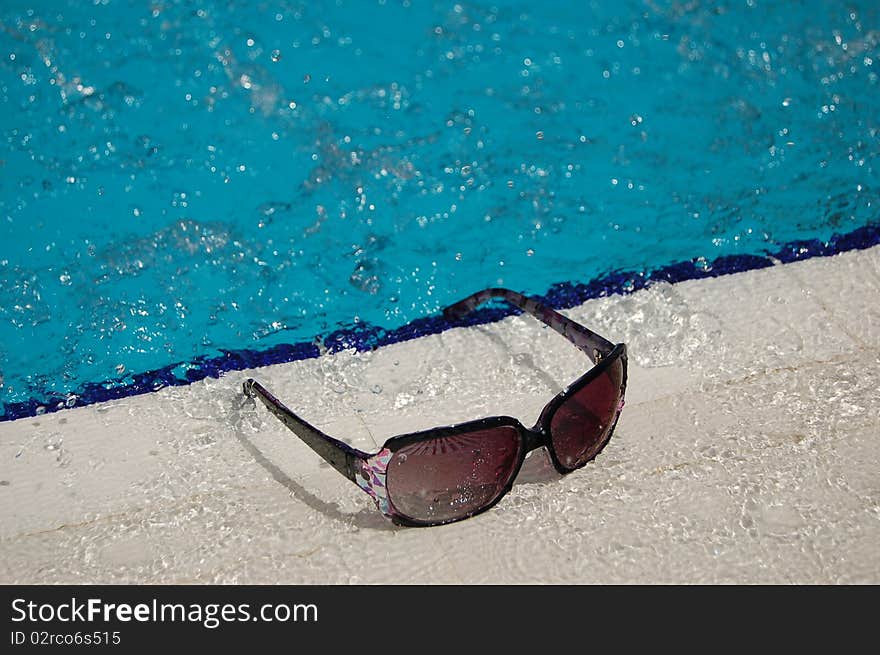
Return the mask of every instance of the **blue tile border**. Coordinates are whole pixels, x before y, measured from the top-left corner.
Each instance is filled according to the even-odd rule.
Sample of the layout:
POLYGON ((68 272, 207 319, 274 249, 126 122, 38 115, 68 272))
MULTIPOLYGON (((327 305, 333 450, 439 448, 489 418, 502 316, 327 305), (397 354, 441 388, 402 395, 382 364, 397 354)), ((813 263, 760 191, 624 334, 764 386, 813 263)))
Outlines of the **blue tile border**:
MULTIPOLYGON (((165 367, 100 383, 86 383, 71 395, 48 392, 42 397, 14 403, 4 403, 0 421, 9 421, 56 411, 70 407, 88 405, 150 392, 169 386, 184 386, 208 377, 217 378, 223 373, 318 357, 323 352, 335 352, 351 348, 364 351, 444 331, 452 327, 486 324, 520 312, 514 308, 486 307, 459 321, 449 322, 439 315, 416 319, 400 327, 389 330, 366 323, 328 333, 323 338, 323 348, 319 348, 318 341, 278 345, 262 350, 231 350, 214 357, 200 357, 188 362, 178 362, 165 367)), ((787 263, 880 245, 880 223, 868 225, 844 234, 835 234, 828 241, 802 240, 786 243, 777 251, 759 255, 750 254, 722 256, 709 263, 692 260, 678 262, 649 271, 614 271, 586 283, 566 282, 555 284, 543 295, 543 300, 558 309, 570 308, 591 299, 616 294, 628 294, 660 281, 674 283, 696 279, 708 278, 773 266, 775 262, 787 263)))

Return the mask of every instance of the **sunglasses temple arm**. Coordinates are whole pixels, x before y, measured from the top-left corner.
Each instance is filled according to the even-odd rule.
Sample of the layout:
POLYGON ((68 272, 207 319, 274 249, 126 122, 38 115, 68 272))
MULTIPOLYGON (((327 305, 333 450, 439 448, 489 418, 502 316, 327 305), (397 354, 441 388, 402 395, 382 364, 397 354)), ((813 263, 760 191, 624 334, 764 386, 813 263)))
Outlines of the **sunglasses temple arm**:
POLYGON ((361 463, 368 455, 344 443, 325 434, 295 414, 259 383, 252 379, 248 379, 243 385, 243 390, 246 396, 259 398, 271 413, 272 413, 315 452, 345 477, 354 482, 356 473, 360 469, 361 463))
POLYGON ((566 338, 589 357, 595 364, 614 349, 613 343, 538 301, 511 290, 500 288, 490 288, 478 292, 444 309, 443 316, 450 321, 459 319, 474 311, 478 306, 492 299, 501 299, 516 307, 547 325, 566 338))

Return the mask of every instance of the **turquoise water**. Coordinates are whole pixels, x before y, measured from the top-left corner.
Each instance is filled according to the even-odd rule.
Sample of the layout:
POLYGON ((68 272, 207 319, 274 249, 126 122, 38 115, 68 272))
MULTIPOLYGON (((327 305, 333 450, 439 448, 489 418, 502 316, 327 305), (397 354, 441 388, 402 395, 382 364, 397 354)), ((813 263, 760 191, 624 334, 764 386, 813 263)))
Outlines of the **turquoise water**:
POLYGON ((535 294, 562 280, 584 282, 609 271, 646 269, 683 259, 772 251, 779 243, 851 230, 877 220, 878 88, 880 25, 877 2, 720 3, 612 2, 577 3, 303 2, 5 2, 0 19, 0 403, 74 392, 85 383, 110 380, 229 349, 254 349, 306 340, 361 321, 394 328, 484 286, 503 285, 535 294))

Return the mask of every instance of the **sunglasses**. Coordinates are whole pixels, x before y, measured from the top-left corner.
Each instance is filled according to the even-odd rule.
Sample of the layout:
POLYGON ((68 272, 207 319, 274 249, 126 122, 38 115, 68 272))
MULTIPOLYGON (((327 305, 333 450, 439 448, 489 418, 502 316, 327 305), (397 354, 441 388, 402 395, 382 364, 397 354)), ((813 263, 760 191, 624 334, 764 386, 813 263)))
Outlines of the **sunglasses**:
POLYGON ((593 459, 609 441, 623 407, 627 375, 626 345, 613 343, 537 301, 510 290, 495 288, 478 292, 443 310, 444 317, 453 323, 491 299, 502 299, 554 329, 587 355, 594 366, 545 405, 536 424, 530 430, 513 417, 497 416, 398 436, 388 439, 378 453, 367 454, 327 435, 291 411, 258 382, 249 378, 242 387, 248 397, 258 397, 275 416, 336 470, 355 483, 374 499, 379 510, 397 524, 408 526, 434 526, 465 519, 491 508, 510 490, 528 452, 545 447, 557 472, 564 474, 574 471, 593 459))

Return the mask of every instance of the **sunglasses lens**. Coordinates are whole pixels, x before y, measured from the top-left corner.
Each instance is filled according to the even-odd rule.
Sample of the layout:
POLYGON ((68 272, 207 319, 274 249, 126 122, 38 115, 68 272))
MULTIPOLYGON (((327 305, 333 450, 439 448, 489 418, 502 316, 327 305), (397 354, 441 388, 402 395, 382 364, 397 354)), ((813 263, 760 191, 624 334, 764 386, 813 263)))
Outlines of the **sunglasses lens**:
POLYGON ((617 357, 600 375, 564 401, 558 408, 551 421, 550 430, 552 444, 558 460, 563 467, 570 470, 580 467, 595 456, 608 439, 620 404, 624 371, 622 357, 617 357))
POLYGON ((503 492, 517 470, 521 453, 521 439, 517 429, 509 425, 440 437, 412 443, 396 450, 388 465, 386 482, 389 499, 398 513, 414 521, 437 523, 466 517, 493 503, 503 492))

